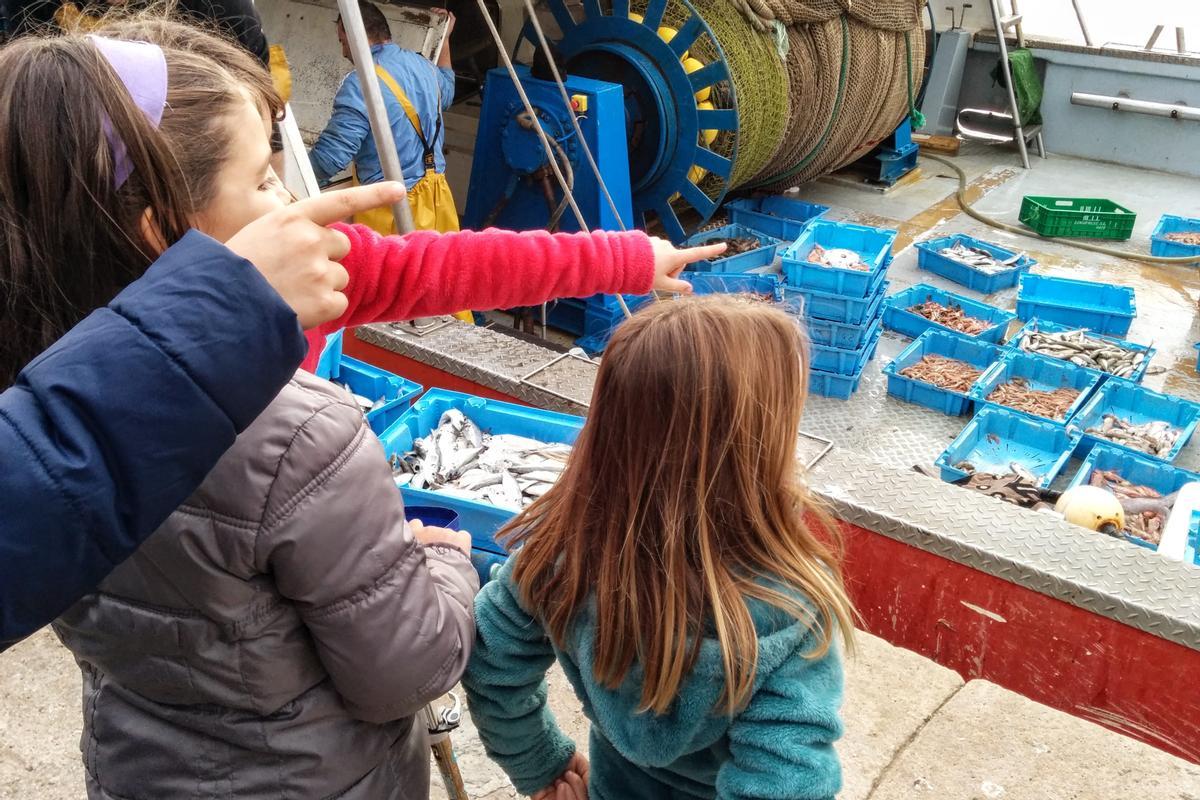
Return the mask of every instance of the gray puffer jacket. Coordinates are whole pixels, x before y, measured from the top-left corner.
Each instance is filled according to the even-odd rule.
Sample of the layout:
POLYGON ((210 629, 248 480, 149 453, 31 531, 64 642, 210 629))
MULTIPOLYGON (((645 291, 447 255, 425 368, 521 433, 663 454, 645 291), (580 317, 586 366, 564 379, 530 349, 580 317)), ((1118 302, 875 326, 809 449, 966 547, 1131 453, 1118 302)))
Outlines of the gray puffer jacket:
POLYGON ((424 723, 413 715, 459 681, 475 638, 471 604, 479 583, 467 555, 446 545, 418 545, 405 528, 402 504, 379 443, 346 393, 306 373, 298 373, 267 410, 241 435, 199 488, 125 564, 57 621, 55 628, 84 671, 82 748, 91 800, 160 800, 164 798, 341 798, 359 800, 427 798, 430 757, 424 723))

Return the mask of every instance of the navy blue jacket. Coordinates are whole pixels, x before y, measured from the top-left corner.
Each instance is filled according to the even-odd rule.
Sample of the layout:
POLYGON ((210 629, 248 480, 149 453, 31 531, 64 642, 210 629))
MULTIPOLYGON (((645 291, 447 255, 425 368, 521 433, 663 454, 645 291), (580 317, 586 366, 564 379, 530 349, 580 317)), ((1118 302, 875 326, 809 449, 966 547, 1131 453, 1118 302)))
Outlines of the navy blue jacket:
POLYGON ((192 231, 106 307, 94 312, 23 369, 15 384, 0 394, 0 651, 38 629, 99 584, 196 489, 234 439, 276 396, 305 356, 306 345, 295 314, 252 265, 204 235, 192 231))

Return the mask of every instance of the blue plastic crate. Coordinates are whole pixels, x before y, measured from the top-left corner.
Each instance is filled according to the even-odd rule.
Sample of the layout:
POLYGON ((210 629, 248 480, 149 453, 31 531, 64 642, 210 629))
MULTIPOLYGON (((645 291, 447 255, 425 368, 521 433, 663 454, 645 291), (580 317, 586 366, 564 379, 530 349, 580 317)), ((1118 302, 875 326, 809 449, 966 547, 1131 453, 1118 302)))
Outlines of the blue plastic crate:
POLYGON ((337 378, 339 365, 342 357, 344 328, 326 336, 325 344, 313 373, 318 377, 328 380, 333 380, 337 378))
POLYGON ((838 222, 819 220, 812 223, 797 240, 783 251, 781 258, 786 284, 798 288, 839 294, 851 297, 863 297, 872 294, 889 262, 888 258, 896 236, 896 231, 838 222), (827 249, 840 248, 855 251, 870 269, 865 271, 829 267, 813 263, 807 260, 813 248, 818 245, 827 249))
POLYGON ((1079 437, 1062 426, 1002 408, 986 407, 978 411, 955 440, 938 458, 934 464, 940 468, 942 480, 949 482, 964 479, 969 473, 955 465, 969 462, 977 473, 1004 474, 1012 472, 1010 465, 1015 462, 1038 478, 1038 488, 1047 489, 1070 458, 1079 437))
MULTIPOLYGON (((589 310, 598 309, 620 312, 621 307, 616 295, 596 294, 583 299, 589 310)), ((654 292, 644 295, 632 295, 626 294, 622 296, 631 310, 651 301, 655 298, 654 292)))
POLYGON ((946 306, 960 306, 967 315, 993 324, 973 338, 998 344, 1011 320, 1016 319, 1016 314, 927 284, 917 284, 885 299, 883 309, 883 327, 915 339, 930 328, 961 333, 907 310, 912 307, 931 300, 946 306))
MULTIPOLYGON (((858 349, 865 343, 875 321, 879 319, 884 295, 882 291, 876 295, 872 304, 865 313, 865 322, 858 324, 848 324, 806 317, 804 321, 810 344, 818 346, 831 347, 842 349, 858 349)), ((785 286, 783 289, 785 302, 793 297, 803 303, 803 296, 795 294, 785 286)))
POLYGON ((863 298, 849 297, 838 294, 785 286, 784 290, 788 295, 800 295, 805 303, 806 315, 808 319, 825 320, 850 325, 862 325, 870 321, 874 312, 878 309, 881 295, 885 294, 889 283, 883 280, 884 273, 880 271, 877 276, 880 282, 875 291, 863 298))
POLYGON ((845 375, 809 369, 809 393, 816 395, 838 399, 847 400, 856 392, 862 377, 862 370, 852 375, 845 375))
MULTIPOLYGON (((739 273, 699 272, 684 272, 680 277, 692 284, 695 295, 721 294, 752 294, 762 296, 776 302, 782 301, 782 290, 777 276, 739 273)), ((616 328, 624 321, 624 315, 618 312, 604 318, 596 317, 594 327, 590 318, 586 335, 576 340, 576 344, 592 356, 603 351, 616 328)))
POLYGON ((342 355, 334 382, 348 386, 352 392, 374 401, 383 398, 386 403, 366 413, 366 420, 369 426, 377 435, 382 433, 411 407, 412 403, 424 390, 424 386, 362 361, 342 355))
POLYGON ((771 264, 775 259, 781 243, 779 239, 770 236, 742 225, 732 224, 697 233, 685 241, 684 246, 698 246, 717 240, 744 238, 758 239, 761 247, 744 253, 691 263, 685 269, 695 272, 727 272, 738 273, 771 264))
MULTIPOLYGON (((1171 465, 1144 455, 1136 453, 1104 443, 1095 446, 1083 461, 1081 467, 1068 485, 1068 489, 1089 483, 1094 470, 1114 472, 1131 483, 1148 487, 1166 496, 1178 490, 1186 483, 1200 481, 1200 475, 1171 465)), ((1152 550, 1157 550, 1157 546, 1131 535, 1125 534, 1127 540, 1152 550)))
POLYGON ((507 560, 508 555, 480 549, 472 548, 470 558, 472 565, 475 569, 480 580, 481 586, 492 580, 507 560))
MULTIPOLYGON (((1140 383, 1156 352, 1155 348, 1126 340, 1087 331, 1086 336, 1107 342, 1118 348, 1140 352, 1144 354, 1143 360, 1128 377, 1129 380, 1140 383)), ((1027 323, 1007 342, 1006 347, 1012 350, 1020 350, 1020 343, 1027 334, 1037 332, 1054 333, 1080 330, 1078 328, 1041 320, 1035 319, 1027 323)), ((1055 356, 1045 356, 1051 358, 1055 356)))
POLYGON ((768 235, 786 243, 795 242, 812 221, 822 217, 830 208, 826 206, 780 196, 770 196, 759 198, 744 198, 728 202, 725 207, 732 223, 740 224, 768 235))
POLYGON ((1101 374, 1064 361, 1018 351, 1008 351, 978 380, 969 395, 976 403, 1021 413, 988 399, 988 395, 999 386, 1015 378, 1023 378, 1031 389, 1042 391, 1053 391, 1060 388, 1071 388, 1079 391, 1079 395, 1066 412, 1063 418, 1051 421, 1061 424, 1067 423, 1078 410, 1082 408, 1093 392, 1103 379, 1101 374))
POLYGON ((882 370, 887 380, 887 393, 909 402, 923 405, 951 416, 967 414, 973 405, 968 392, 957 392, 901 375, 900 371, 917 363, 927 355, 938 355, 968 363, 984 372, 1001 358, 1003 350, 995 345, 961 334, 932 328, 923 333, 882 370))
POLYGON ((1105 444, 1167 462, 1173 461, 1190 439, 1200 421, 1200 404, 1151 390, 1125 380, 1109 378, 1099 390, 1070 420, 1070 424, 1083 434, 1082 447, 1105 444), (1181 436, 1165 457, 1159 457, 1085 432, 1087 428, 1099 426, 1107 413, 1136 424, 1142 424, 1153 421, 1162 421, 1182 430, 1181 436))
MULTIPOLYGON (((420 519, 425 525, 447 528, 456 531, 460 530, 458 514, 452 510, 443 506, 425 506, 405 505, 404 509, 406 520, 420 519)), ((478 575, 481 585, 487 582, 506 560, 506 556, 491 551, 472 548, 470 552, 470 560, 478 575)))
POLYGON ((1035 260, 1022 254, 1012 267, 1003 271, 989 273, 938 253, 941 249, 953 247, 959 244, 980 249, 988 252, 1001 262, 1017 256, 1017 252, 962 234, 957 234, 917 243, 913 246, 918 250, 918 267, 933 273, 985 295, 1016 285, 1020 275, 1036 264, 1035 260))
POLYGON ((1200 219, 1192 219, 1169 215, 1162 215, 1151 237, 1151 252, 1152 256, 1177 257, 1195 256, 1198 260, 1195 265, 1200 265, 1200 245, 1190 245, 1172 241, 1165 238, 1165 234, 1187 232, 1200 233, 1200 219))
POLYGON ((881 323, 877 320, 869 326, 865 346, 857 349, 842 349, 810 344, 810 368, 819 371, 847 375, 860 374, 866 362, 874 356, 882 330, 881 323))
MULTIPOLYGON (((595 304, 588 304, 585 313, 584 335, 589 336, 606 333, 611 333, 612 330, 626 319, 624 311, 618 306, 606 307, 595 304)), ((653 300, 653 295, 649 296, 627 296, 628 307, 631 313, 646 305, 653 300)))
POLYGON ((783 297, 780 281, 776 275, 714 272, 708 273, 685 273, 681 277, 692 284, 694 295, 727 294, 752 294, 778 301, 783 297))
POLYGON ((1125 286, 1030 274, 1020 276, 1017 311, 1020 318, 1027 321, 1035 318, 1071 326, 1087 328, 1099 333, 1125 336, 1136 314, 1135 290, 1125 286))
MULTIPOLYGON (((583 418, 513 404, 440 389, 431 389, 380 436, 386 454, 403 456, 411 451, 415 440, 429 434, 437 425, 443 413, 452 408, 460 410, 486 433, 519 435, 549 443, 573 444, 584 422, 583 418)), ((503 555, 503 549, 494 539, 495 532, 515 516, 514 512, 488 504, 446 494, 405 486, 400 490, 406 504, 443 506, 459 513, 461 529, 471 532, 474 547, 503 555)))

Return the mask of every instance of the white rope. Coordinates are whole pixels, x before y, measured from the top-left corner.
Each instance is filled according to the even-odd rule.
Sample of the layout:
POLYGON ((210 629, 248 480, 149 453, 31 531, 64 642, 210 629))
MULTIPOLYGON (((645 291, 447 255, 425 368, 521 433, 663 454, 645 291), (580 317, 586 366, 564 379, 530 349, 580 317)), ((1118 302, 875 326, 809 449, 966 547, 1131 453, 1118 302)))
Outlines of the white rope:
MULTIPOLYGON (((502 38, 492 18, 484 0, 477 0, 477 4, 497 47, 498 52, 502 60, 527 113, 536 121, 538 120, 536 112, 521 83, 511 59, 504 46, 502 38)), ((539 122, 534 127, 543 147, 548 162, 574 214, 581 231, 587 233, 591 231, 559 166, 556 156, 542 126, 539 122)), ((629 319, 632 315, 623 297, 618 293, 616 297, 624 315, 629 319)))

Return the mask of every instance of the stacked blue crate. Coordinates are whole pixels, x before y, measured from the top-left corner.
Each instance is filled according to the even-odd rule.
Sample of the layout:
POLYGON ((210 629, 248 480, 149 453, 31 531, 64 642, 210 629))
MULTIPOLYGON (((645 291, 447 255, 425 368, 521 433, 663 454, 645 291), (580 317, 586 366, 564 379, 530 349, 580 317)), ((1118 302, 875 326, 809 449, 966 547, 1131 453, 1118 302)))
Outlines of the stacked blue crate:
POLYGON ((880 319, 883 299, 889 284, 884 278, 892 260, 891 251, 897 231, 817 219, 808 224, 798 239, 783 252, 784 294, 797 296, 803 300, 811 348, 810 393, 847 400, 857 389, 865 366, 874 356, 882 330, 880 319), (869 269, 857 270, 825 266, 809 260, 816 246, 827 250, 844 249, 854 251, 869 269))
POLYGON ((725 205, 731 223, 741 225, 765 234, 786 243, 791 243, 800 237, 811 223, 829 211, 830 207, 781 196, 770 196, 757 198, 746 198, 730 201, 725 205))
MULTIPOLYGON (((624 314, 615 295, 598 294, 587 298, 568 298, 555 301, 547 306, 547 321, 553 326, 579 337, 589 337, 601 332, 608 332, 620 322, 624 314)), ((653 299, 653 294, 648 295, 622 295, 631 312, 653 299)))
POLYGON ((695 234, 683 244, 688 247, 699 246, 726 240, 747 239, 757 240, 759 244, 756 248, 745 252, 697 262, 688 265, 686 269, 692 272, 716 272, 741 273, 768 267, 774 262, 782 240, 740 224, 730 224, 695 234))
MULTIPOLYGON (((696 295, 720 293, 748 293, 772 296, 779 301, 776 255, 782 244, 777 239, 744 226, 731 224, 698 233, 684 242, 685 246, 697 246, 717 240, 745 238, 758 239, 760 246, 747 252, 689 264, 681 277, 692 283, 696 295)), ((624 321, 624 313, 619 307, 591 308, 575 300, 578 310, 573 314, 583 320, 579 329, 566 327, 559 321, 567 318, 567 312, 560 312, 557 320, 553 308, 548 317, 552 323, 577 335, 576 344, 591 356, 603 351, 616 328, 624 321)), ((631 311, 650 301, 653 295, 638 297, 625 296, 631 311)))

